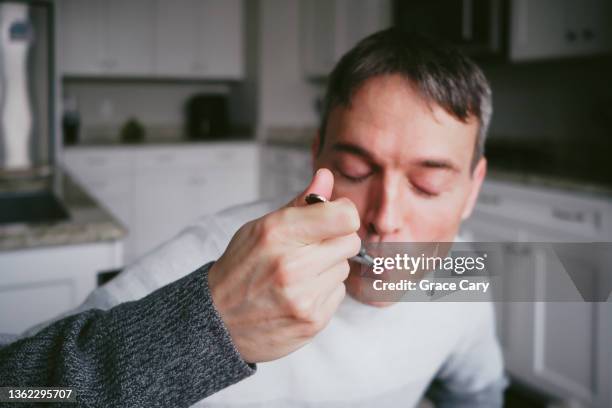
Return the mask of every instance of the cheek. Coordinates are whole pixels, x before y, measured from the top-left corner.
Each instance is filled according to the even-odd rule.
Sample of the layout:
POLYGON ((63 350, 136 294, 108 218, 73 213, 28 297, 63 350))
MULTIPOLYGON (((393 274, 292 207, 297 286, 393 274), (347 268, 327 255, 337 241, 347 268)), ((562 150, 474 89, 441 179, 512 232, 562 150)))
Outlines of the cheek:
POLYGON ((447 196, 429 200, 418 198, 413 198, 412 201, 410 214, 407 214, 407 220, 413 239, 418 242, 449 242, 454 239, 460 225, 464 201, 463 196, 458 194, 452 195, 448 194, 447 196))

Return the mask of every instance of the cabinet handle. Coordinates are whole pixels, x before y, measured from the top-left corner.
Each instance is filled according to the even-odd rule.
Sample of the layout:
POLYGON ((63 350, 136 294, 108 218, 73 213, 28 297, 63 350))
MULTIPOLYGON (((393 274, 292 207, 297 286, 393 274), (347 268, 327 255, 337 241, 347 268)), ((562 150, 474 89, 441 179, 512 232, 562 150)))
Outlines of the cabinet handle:
POLYGON ((462 39, 470 42, 473 38, 473 0, 462 0, 462 39))
POLYGON ((558 208, 552 208, 552 216, 557 219, 568 222, 584 223, 585 219, 585 215, 583 212, 575 211, 571 211, 558 208))
POLYGON ((207 69, 207 65, 204 63, 200 61, 194 61, 192 64, 192 70, 196 72, 205 72, 207 69))
POLYGON ((527 245, 516 243, 508 243, 505 247, 507 253, 513 256, 527 256, 531 255, 531 248, 527 245))
POLYGON ((173 155, 169 154, 163 154, 156 157, 156 161, 159 163, 169 163, 174 161, 175 159, 175 157, 173 155))
POLYGON ((570 30, 567 30, 565 34, 566 41, 572 43, 576 41, 577 37, 576 33, 574 31, 570 30))
POLYGON ((105 181, 96 181, 89 184, 89 186, 95 190, 98 190, 106 188, 108 185, 109 184, 105 181))
POLYGON ((99 166, 104 165, 107 163, 107 159, 102 157, 92 157, 87 160, 87 164, 91 166, 99 166))
POLYGON ((207 179, 205 178, 192 178, 189 183, 190 185, 195 186, 199 186, 206 185, 207 183, 207 179))

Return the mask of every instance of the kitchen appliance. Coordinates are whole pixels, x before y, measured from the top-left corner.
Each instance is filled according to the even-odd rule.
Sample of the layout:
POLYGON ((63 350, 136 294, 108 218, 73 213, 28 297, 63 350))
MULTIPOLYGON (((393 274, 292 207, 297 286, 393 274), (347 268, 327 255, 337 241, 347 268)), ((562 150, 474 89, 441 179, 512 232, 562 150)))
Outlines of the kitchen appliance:
POLYGON ((54 107, 53 32, 53 10, 52 3, 47 1, 0 1, 0 177, 11 177, 15 175, 49 174, 53 159, 54 107))
POLYGON ((229 128, 227 106, 227 96, 222 94, 197 94, 188 99, 185 105, 185 134, 189 139, 194 140, 217 139, 225 137, 229 132, 229 128))
POLYGON ((468 55, 476 57, 499 55, 502 51, 502 35, 504 31, 503 25, 506 8, 504 0, 394 0, 394 25, 399 28, 419 32, 433 38, 442 40, 456 47, 468 55))

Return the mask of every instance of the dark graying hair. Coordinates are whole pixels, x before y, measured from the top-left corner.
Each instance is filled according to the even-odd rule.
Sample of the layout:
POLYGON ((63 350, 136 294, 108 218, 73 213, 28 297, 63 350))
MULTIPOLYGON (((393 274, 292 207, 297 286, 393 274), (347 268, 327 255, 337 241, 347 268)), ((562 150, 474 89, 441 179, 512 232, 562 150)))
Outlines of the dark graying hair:
POLYGON ((341 58, 330 75, 323 103, 322 115, 319 129, 321 150, 324 142, 325 132, 330 113, 337 106, 350 107, 352 95, 369 79, 383 75, 398 74, 407 79, 428 102, 437 104, 454 117, 465 123, 472 116, 479 120, 479 127, 472 160, 472 171, 484 153, 484 143, 492 112, 492 103, 490 86, 482 71, 475 63, 457 50, 416 33, 411 33, 391 28, 373 34, 365 38, 341 58))

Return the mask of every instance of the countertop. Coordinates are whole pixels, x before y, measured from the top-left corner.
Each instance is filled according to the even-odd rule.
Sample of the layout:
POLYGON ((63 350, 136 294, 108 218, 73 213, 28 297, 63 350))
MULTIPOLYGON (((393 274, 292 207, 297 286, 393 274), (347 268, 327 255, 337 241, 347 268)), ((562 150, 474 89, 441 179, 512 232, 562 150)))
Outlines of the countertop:
POLYGON ((0 193, 7 191, 24 191, 47 188, 51 188, 69 212, 69 219, 50 223, 17 223, 0 225, 0 251, 5 251, 55 246, 114 241, 118 240, 125 236, 127 232, 126 228, 101 206, 65 172, 57 168, 53 176, 42 179, 32 180, 16 180, 0 182, 0 193))

